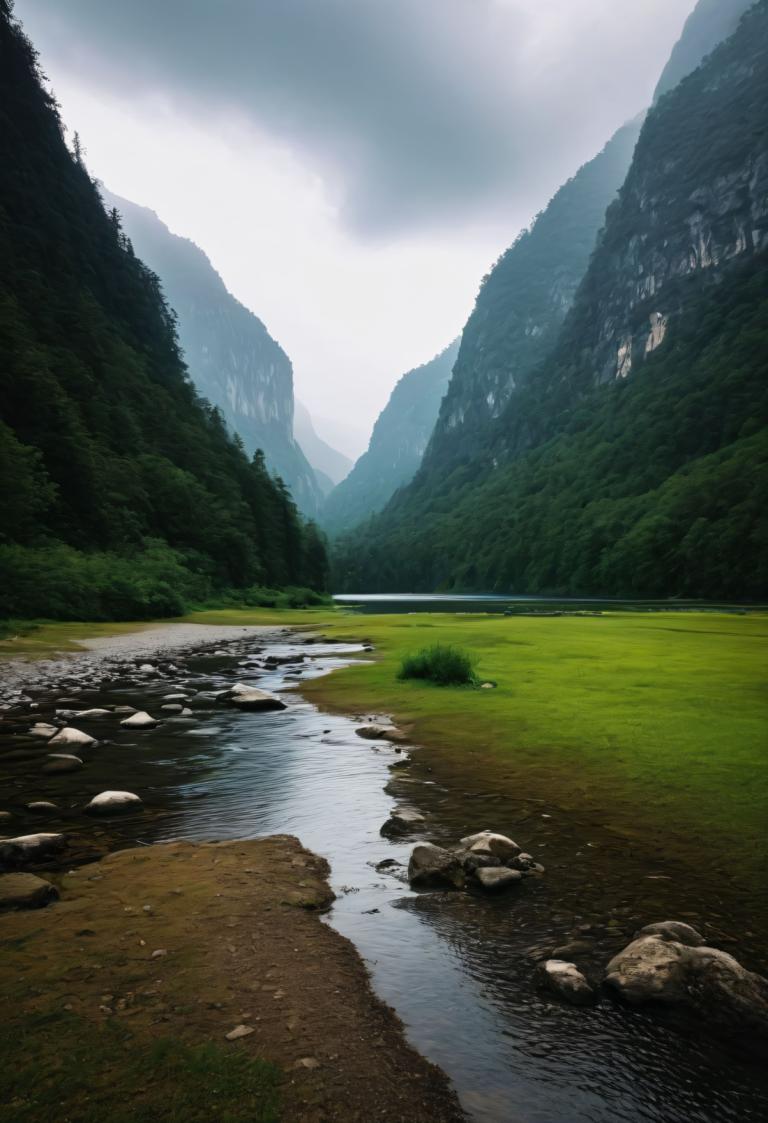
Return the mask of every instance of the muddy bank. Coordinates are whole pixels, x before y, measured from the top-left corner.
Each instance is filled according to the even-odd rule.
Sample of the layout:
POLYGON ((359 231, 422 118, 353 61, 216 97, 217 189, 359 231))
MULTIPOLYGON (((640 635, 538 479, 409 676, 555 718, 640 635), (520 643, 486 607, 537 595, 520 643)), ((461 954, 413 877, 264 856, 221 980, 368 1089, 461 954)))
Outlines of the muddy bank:
MULTIPOLYGON (((121 1093, 123 1057, 135 1059, 163 1038, 194 1046, 209 1042, 279 1066, 280 1121, 366 1123, 373 1119, 411 1123, 460 1120, 463 1116, 444 1076, 406 1044, 397 1016, 373 995, 365 969, 351 943, 321 922, 319 913, 331 903, 327 865, 287 835, 262 840, 211 844, 172 843, 122 851, 68 873, 52 874, 62 898, 44 911, 11 913, 0 920, 3 971, 0 976, 5 1034, 39 1059, 41 1073, 52 1050, 64 1066, 77 1063, 77 1053, 96 1027, 106 1034, 118 1027, 123 1048, 114 1051, 110 1087, 92 1093, 107 1117, 121 1093), (58 1033, 58 1018, 66 1016, 66 1034, 58 1033), (241 1025, 247 1029, 231 1040, 226 1036, 241 1025)), ((36 1095, 42 1119, 48 1088, 43 1078, 37 1087, 17 1086, 17 1051, 6 1044, 3 1066, 4 1100, 15 1104, 18 1118, 34 1117, 36 1095)), ((68 1119, 86 1118, 83 1105, 57 1098, 57 1114, 68 1119)), ((201 1120, 218 1110, 214 1088, 207 1104, 201 1104, 201 1120)), ((254 1104, 245 1103, 236 1118, 252 1119, 254 1104)), ((154 1102, 149 1088, 143 1109, 154 1102)))

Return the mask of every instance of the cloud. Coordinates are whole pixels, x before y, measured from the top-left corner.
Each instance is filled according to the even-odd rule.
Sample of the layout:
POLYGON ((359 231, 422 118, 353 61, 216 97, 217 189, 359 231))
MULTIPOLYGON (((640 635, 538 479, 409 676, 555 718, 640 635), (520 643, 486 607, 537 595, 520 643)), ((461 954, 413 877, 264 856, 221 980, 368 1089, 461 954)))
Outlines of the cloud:
POLYGON ((361 237, 385 236, 424 226, 446 227, 502 210, 514 196, 516 209, 532 214, 566 175, 597 150, 620 123, 644 107, 692 0, 286 0, 17 0, 17 12, 53 72, 76 75, 80 85, 137 103, 157 98, 201 127, 242 134, 243 127, 276 139, 318 174, 343 223, 361 237))

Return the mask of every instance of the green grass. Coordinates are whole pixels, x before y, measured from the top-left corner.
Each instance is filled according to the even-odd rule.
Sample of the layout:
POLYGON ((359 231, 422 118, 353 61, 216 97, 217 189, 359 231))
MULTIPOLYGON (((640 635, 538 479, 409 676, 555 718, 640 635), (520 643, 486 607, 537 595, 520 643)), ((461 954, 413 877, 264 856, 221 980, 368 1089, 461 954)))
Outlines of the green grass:
POLYGON ((26 1020, 23 1027, 0 1029, 0 1123, 40 1123, 57 1118, 72 1123, 206 1123, 278 1123, 280 1072, 275 1066, 249 1056, 241 1049, 210 1044, 192 1045, 165 1039, 137 1039, 130 1031, 118 1025, 95 1023, 61 1011, 26 1020))
POLYGON ((439 686, 452 686, 469 685, 475 682, 473 659, 464 651, 450 645, 437 644, 422 649, 415 654, 407 654, 402 659, 397 678, 402 681, 411 680, 423 680, 439 686))

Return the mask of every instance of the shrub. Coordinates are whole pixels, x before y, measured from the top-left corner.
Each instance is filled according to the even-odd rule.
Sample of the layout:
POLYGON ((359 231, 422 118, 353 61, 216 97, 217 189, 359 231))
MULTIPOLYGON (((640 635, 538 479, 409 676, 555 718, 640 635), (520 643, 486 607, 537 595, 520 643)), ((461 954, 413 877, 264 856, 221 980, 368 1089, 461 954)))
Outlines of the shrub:
POLYGON ((447 645, 433 645, 403 659, 398 676, 400 680, 417 679, 429 681, 439 685, 465 685, 475 683, 474 661, 470 655, 461 649, 447 645))

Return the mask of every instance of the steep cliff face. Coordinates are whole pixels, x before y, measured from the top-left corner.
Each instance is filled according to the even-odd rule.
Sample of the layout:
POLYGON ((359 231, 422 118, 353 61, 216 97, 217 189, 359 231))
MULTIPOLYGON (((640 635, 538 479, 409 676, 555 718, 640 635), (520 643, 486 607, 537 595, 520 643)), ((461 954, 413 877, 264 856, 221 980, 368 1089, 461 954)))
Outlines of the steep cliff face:
POLYGON ((351 529, 383 508, 396 490, 409 482, 419 468, 458 354, 459 344, 457 340, 431 361, 403 375, 395 387, 385 408, 377 419, 368 449, 358 461, 350 473, 329 496, 322 517, 323 526, 335 535, 351 529))
POLYGON ((512 394, 488 433, 490 455, 454 467, 442 477, 425 465, 410 487, 398 493, 378 518, 338 553, 336 583, 356 588, 517 590, 523 592, 750 598, 763 596, 768 570, 765 512, 768 507, 768 390, 764 373, 768 351, 768 0, 758 0, 731 37, 648 114, 625 185, 607 213, 605 227, 552 352, 512 394))
POLYGON ((239 435, 250 455, 259 447, 265 454, 269 470, 283 478, 301 511, 314 517, 323 499, 317 478, 293 436, 293 374, 290 360, 257 317, 233 297, 203 251, 190 240, 174 235, 153 212, 104 190, 105 206, 119 210, 125 231, 138 254, 160 278, 167 300, 177 314, 179 338, 189 373, 199 393, 220 409, 231 430, 239 435))
POLYGON ((456 363, 425 460, 425 469, 445 470, 446 465, 475 458, 488 450, 489 425, 502 414, 510 398, 552 348, 586 268, 608 206, 626 176, 642 123, 641 118, 624 126, 595 158, 583 166, 555 195, 545 210, 502 256, 484 280, 474 310, 464 330, 456 363))

